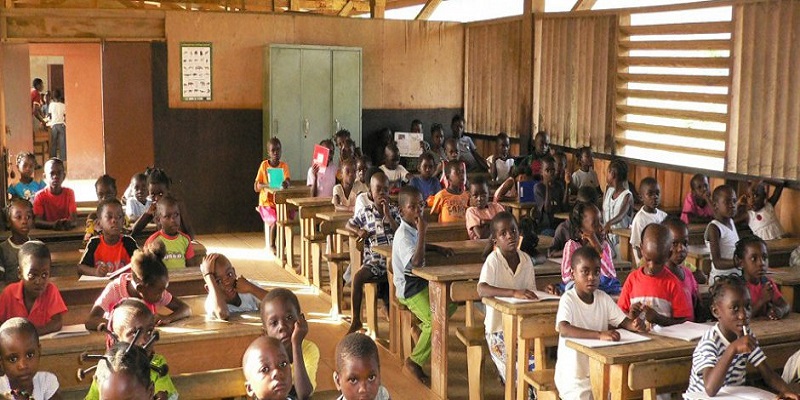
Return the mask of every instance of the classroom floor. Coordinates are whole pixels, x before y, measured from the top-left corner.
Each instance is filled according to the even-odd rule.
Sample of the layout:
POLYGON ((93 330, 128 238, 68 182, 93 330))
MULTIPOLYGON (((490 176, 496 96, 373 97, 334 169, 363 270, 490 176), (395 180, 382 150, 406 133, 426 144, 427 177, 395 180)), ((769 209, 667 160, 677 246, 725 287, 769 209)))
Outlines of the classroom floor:
MULTIPOLYGON (((332 373, 335 366, 334 353, 337 342, 346 334, 348 323, 332 319, 329 315, 330 301, 327 295, 318 293, 315 287, 302 284, 290 273, 276 264, 264 251, 264 240, 263 233, 232 233, 226 234, 200 235, 197 239, 206 246, 209 252, 217 252, 225 255, 229 258, 239 274, 258 283, 267 289, 271 287, 283 287, 290 288, 297 294, 306 317, 309 321, 309 338, 320 347, 321 358, 317 379, 317 391, 335 390, 332 373)), ((401 373, 401 361, 380 346, 382 384, 386 386, 394 400, 415 400, 433 398, 432 394, 427 387, 401 373)), ((466 349, 455 337, 455 327, 464 324, 463 306, 453 317, 455 323, 451 324, 449 356, 449 399, 468 399, 468 384, 466 362, 466 349)), ((499 399, 503 397, 503 390, 493 365, 487 354, 485 358, 482 379, 486 399, 499 399)), ((388 338, 388 323, 382 320, 379 326, 379 336, 388 338)), ((425 370, 430 374, 429 365, 425 370)))

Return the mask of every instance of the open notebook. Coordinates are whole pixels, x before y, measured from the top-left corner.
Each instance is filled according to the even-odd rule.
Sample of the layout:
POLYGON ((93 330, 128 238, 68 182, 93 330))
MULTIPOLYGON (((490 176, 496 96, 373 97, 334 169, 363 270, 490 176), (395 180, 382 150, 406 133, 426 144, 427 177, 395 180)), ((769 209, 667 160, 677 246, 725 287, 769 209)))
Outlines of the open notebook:
POLYGON ((542 291, 535 290, 534 293, 537 295, 538 299, 520 299, 512 297, 496 297, 497 300, 499 300, 514 304, 523 303, 527 303, 545 301, 549 301, 553 300, 558 301, 561 297, 554 295, 552 295, 542 291))
POLYGON ((659 325, 654 326, 650 333, 662 336, 689 341, 693 341, 701 338, 714 324, 704 324, 687 321, 686 322, 679 324, 666 327, 658 326, 659 325))
POLYGON ((707 399, 720 400, 768 400, 775 399, 776 395, 770 392, 758 388, 747 386, 727 386, 720 389, 720 390, 716 396, 712 397, 704 393, 685 393, 682 397, 686 400, 703 400, 707 399))
POLYGON ((85 275, 81 275, 78 280, 83 282, 100 281, 108 281, 112 280, 116 278, 123 273, 130 271, 131 265, 129 264, 105 276, 98 277, 98 276, 85 275))
POLYGON ((48 339, 68 337, 77 336, 89 335, 89 331, 85 328, 84 324, 78 324, 74 325, 69 325, 63 326, 61 330, 56 332, 41 336, 40 339, 48 339))
POLYGON ((594 348, 614 346, 642 342, 651 340, 651 338, 632 332, 622 329, 617 330, 620 334, 620 341, 610 341, 595 339, 584 339, 566 338, 568 340, 590 348, 594 348))

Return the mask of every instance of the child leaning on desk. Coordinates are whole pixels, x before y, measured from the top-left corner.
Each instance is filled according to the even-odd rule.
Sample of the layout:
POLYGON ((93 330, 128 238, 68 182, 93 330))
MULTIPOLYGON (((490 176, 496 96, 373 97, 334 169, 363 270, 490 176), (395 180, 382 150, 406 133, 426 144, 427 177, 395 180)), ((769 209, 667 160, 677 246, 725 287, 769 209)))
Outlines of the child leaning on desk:
POLYGON ((231 313, 238 313, 258 311, 260 303, 268 292, 242 276, 237 276, 236 272, 228 258, 221 254, 211 253, 206 256, 200 266, 208 295, 203 306, 207 316, 227 321, 231 313))
POLYGON ((566 340, 570 338, 593 339, 617 341, 621 338, 619 332, 608 327, 622 328, 632 331, 644 331, 644 325, 641 320, 628 318, 608 294, 598 289, 600 282, 601 261, 599 253, 593 247, 585 246, 575 251, 571 260, 571 272, 575 285, 573 290, 566 291, 560 300, 556 318, 556 330, 560 333, 555 371, 555 383, 561 398, 587 400, 592 398, 592 388, 590 380, 589 361, 588 356, 566 346, 566 340))

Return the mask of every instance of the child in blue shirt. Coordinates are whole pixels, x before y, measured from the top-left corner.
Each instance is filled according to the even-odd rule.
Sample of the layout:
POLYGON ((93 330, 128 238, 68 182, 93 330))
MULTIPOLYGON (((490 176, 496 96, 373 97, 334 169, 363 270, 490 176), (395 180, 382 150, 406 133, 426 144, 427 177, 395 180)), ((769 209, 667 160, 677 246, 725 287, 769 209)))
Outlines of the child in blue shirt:
POLYGON ((431 152, 424 152, 419 158, 419 175, 412 178, 409 184, 417 189, 421 194, 423 199, 426 203, 431 204, 433 196, 440 191, 442 188, 440 181, 433 175, 436 167, 434 156, 431 152))
POLYGON ((34 154, 29 152, 18 153, 16 161, 17 167, 20 173, 20 178, 18 183, 9 186, 8 193, 13 197, 21 198, 32 202, 35 194, 46 187, 45 183, 41 180, 37 181, 34 178, 34 171, 36 166, 36 162, 34 154))

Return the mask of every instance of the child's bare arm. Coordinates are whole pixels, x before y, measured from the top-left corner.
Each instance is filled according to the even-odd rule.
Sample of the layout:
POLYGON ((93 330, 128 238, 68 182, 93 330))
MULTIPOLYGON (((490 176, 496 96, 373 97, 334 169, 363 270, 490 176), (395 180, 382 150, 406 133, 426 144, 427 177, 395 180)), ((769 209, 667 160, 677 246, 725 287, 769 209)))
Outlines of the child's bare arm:
POLYGON ((507 178, 501 185, 497 190, 494 197, 494 202, 498 202, 506 198, 508 192, 512 187, 515 182, 513 178, 507 178))
POLYGON ((355 209, 353 207, 349 206, 345 206, 340 204, 336 204, 335 207, 335 211, 350 212, 351 212, 355 209))
POLYGON ((724 259, 721 257, 720 242, 720 232, 718 227, 712 224, 708 228, 709 247, 710 251, 711 260, 715 268, 723 270, 733 269, 735 266, 733 259, 724 259))
POLYGON ((782 192, 784 188, 784 182, 781 181, 775 184, 775 190, 774 190, 772 195, 768 200, 770 204, 772 204, 773 207, 776 206, 781 196, 782 192))
POLYGON ((229 316, 229 313, 226 301, 222 290, 217 283, 213 271, 213 267, 218 257, 218 253, 211 253, 206 256, 200 265, 200 269, 205 283, 205 287, 208 293, 209 302, 214 305, 212 311, 213 317, 223 320, 227 320, 229 316))
POLYGON ((267 292, 266 290, 255 284, 250 281, 243 276, 239 276, 237 279, 237 290, 241 293, 248 293, 253 295, 259 299, 259 301, 261 300, 266 296, 267 292))
POLYGON ((585 329, 573 326, 568 321, 559 321, 559 331, 562 336, 571 338, 584 339, 593 339, 602 340, 619 341, 619 334, 616 330, 601 331, 597 331, 585 329))
POLYGON ((627 194, 623 200, 623 203, 619 213, 612 218, 606 222, 604 229, 608 231, 610 230, 610 227, 619 222, 628 214, 632 205, 631 196, 630 194, 627 194))
POLYGON ((177 297, 173 297, 172 300, 166 307, 172 311, 172 313, 166 316, 161 315, 157 315, 157 325, 164 325, 186 318, 190 317, 192 313, 190 307, 184 302, 177 297))
POLYGON ((139 218, 135 223, 131 230, 131 236, 135 236, 142 232, 150 222, 152 222, 154 218, 156 206, 155 201, 139 218))
POLYGON ((57 221, 48 221, 44 220, 44 216, 36 216, 35 219, 35 227, 39 229, 44 229, 55 230, 57 226, 60 223, 57 221))
POLYGON ((493 160, 493 162, 489 164, 489 171, 491 179, 491 180, 496 181, 498 177, 497 175, 496 160, 493 160))
POLYGON ((293 355, 292 361, 293 369, 294 384, 296 391, 298 400, 305 400, 310 399, 313 392, 313 387, 305 365, 305 361, 303 356, 302 343, 308 332, 308 325, 303 314, 300 314, 295 324, 295 328, 291 338, 293 355))
POLYGON ((103 266, 96 268, 86 265, 82 264, 78 264, 78 275, 99 276, 105 276, 108 272, 108 267, 103 266))
POLYGON ((43 335, 58 331, 62 329, 63 321, 63 313, 60 313, 53 316, 44 326, 36 328, 39 335, 43 335))
POLYGON ((484 282, 478 283, 478 293, 480 297, 496 297, 500 296, 505 297, 512 297, 522 299, 537 299, 538 297, 533 291, 525 289, 518 289, 502 288, 490 285, 484 282))
POLYGON ((768 364, 767 360, 764 360, 757 368, 765 382, 772 389, 780 394, 782 398, 797 398, 797 394, 789 386, 768 364))
POLYGON ((707 282, 707 278, 704 272, 698 267, 696 267, 695 272, 694 270, 693 275, 698 284, 704 284, 707 282))
MULTIPOLYGON (((747 335, 739 338, 730 344, 721 355, 714 366, 706 368, 702 371, 704 386, 706 393, 710 396, 715 396, 723 385, 727 373, 734 356, 739 353, 748 353, 756 348, 756 343, 752 336, 747 335)), ((765 365, 764 361, 759 365, 765 365)))
POLYGON ((107 322, 104 316, 105 312, 102 307, 94 305, 91 310, 88 318, 85 324, 86 329, 90 331, 97 331, 99 326, 102 324, 105 325, 107 322))

